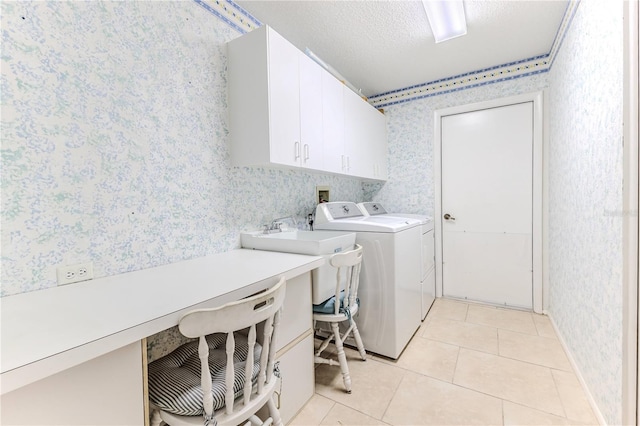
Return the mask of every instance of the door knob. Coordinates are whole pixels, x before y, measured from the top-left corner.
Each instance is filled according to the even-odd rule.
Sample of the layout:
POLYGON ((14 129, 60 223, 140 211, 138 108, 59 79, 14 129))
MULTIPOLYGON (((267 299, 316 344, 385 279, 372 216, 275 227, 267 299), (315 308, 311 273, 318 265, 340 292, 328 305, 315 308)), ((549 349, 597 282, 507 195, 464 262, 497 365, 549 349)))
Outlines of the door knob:
POLYGON ((450 220, 455 221, 455 217, 452 217, 450 214, 446 213, 448 214, 444 214, 444 216, 443 216, 445 220, 450 220))

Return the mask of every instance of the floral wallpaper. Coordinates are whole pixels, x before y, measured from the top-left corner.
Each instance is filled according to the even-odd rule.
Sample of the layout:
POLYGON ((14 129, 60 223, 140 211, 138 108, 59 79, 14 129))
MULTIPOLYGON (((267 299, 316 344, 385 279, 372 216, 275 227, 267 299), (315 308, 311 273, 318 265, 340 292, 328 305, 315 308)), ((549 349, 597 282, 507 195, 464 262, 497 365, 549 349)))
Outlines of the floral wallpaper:
MULTIPOLYGON (((123 273, 240 248, 239 231, 258 229, 276 217, 296 215, 301 223, 315 208, 315 185, 329 185, 333 199, 364 201, 360 179, 282 170, 231 167, 229 156, 226 87, 226 43, 241 33, 193 1, 150 2, 2 1, 0 15, 2 31, 1 80, 1 296, 55 287, 57 266, 93 261, 95 278, 123 273)), ((175 328, 148 338, 149 358, 154 359, 176 347, 182 340, 175 328)))
POLYGON ((572 23, 550 72, 550 92, 549 215, 549 238, 550 312, 566 342, 607 424, 621 424, 622 354, 622 202, 623 140, 622 105, 623 99, 622 2, 581 1, 572 23))
POLYGON ((315 207, 315 185, 329 185, 333 199, 363 200, 362 184, 356 179, 291 171, 232 167, 229 158, 226 87, 226 42, 241 34, 193 1, 151 2, 2 1, 1 109, 2 261, 1 296, 56 286, 56 266, 93 261, 95 277, 114 275, 238 248, 240 231, 258 229, 273 218, 294 214, 302 221, 315 207))

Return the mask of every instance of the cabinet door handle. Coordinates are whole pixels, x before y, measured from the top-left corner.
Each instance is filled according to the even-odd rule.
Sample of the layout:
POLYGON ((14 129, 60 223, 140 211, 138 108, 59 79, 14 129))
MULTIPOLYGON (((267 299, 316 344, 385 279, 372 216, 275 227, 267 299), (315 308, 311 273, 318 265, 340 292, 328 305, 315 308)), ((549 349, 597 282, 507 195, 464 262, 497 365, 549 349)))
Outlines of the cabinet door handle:
POLYGON ((350 157, 348 156, 346 156, 346 171, 348 172, 350 169, 350 157))
POLYGON ((294 159, 297 161, 300 157, 300 144, 297 140, 294 144, 294 159))
POLYGON ((310 157, 310 151, 309 146, 310 145, 306 144, 304 146, 304 161, 308 160, 310 157))

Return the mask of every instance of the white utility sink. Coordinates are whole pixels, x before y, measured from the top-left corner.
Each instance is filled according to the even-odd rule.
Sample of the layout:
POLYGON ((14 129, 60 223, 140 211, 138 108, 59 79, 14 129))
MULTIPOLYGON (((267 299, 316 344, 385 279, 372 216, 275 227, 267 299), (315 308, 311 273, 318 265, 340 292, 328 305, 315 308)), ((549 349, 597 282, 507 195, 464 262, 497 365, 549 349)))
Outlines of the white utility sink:
POLYGON ((345 250, 351 249, 355 243, 355 233, 351 233, 335 231, 313 231, 291 230, 285 230, 280 232, 266 234, 262 231, 258 231, 241 233, 241 244, 243 248, 249 248, 263 250, 312 255, 323 255, 336 253, 345 250))
POLYGON ((264 231, 242 232, 240 238, 243 248, 250 248, 258 250, 278 251, 288 253, 306 254, 314 256, 323 256, 326 260, 325 264, 311 271, 311 298, 314 305, 320 304, 336 293, 336 275, 335 270, 329 263, 329 258, 334 254, 343 251, 351 250, 356 242, 356 232, 324 231, 300 231, 292 229, 265 235, 264 231))
POLYGON ((318 268, 312 270, 312 304, 319 304, 335 294, 336 278, 335 270, 329 263, 329 259, 333 254, 353 249, 356 237, 355 233, 335 231, 316 231, 284 230, 280 232, 266 234, 262 231, 241 233, 241 244, 243 248, 311 255, 322 256, 326 259, 326 263, 318 268))

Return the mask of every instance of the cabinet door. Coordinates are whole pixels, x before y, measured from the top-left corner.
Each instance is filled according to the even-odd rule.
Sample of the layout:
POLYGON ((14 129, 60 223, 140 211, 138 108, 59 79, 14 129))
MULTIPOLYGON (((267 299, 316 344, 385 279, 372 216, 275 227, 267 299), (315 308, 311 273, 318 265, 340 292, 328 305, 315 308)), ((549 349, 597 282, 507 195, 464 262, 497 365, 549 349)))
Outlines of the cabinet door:
POLYGON ((301 161, 300 165, 303 167, 321 170, 323 166, 323 113, 322 90, 322 79, 323 69, 314 61, 302 52, 299 52, 300 104, 300 153, 301 161))
POLYGON ((385 180, 388 178, 388 153, 386 127, 386 118, 383 113, 372 107, 368 114, 370 118, 367 123, 365 131, 367 131, 366 140, 370 141, 373 156, 372 160, 373 164, 373 178, 385 180))
POLYGON ((267 44, 268 27, 264 26, 231 41, 227 44, 228 67, 227 79, 228 83, 229 128, 230 132, 230 152, 233 165, 239 166, 263 165, 270 162, 269 101, 269 62, 267 44))
POLYGON ((324 154, 324 165, 323 169, 328 172, 337 173, 344 173, 343 166, 345 150, 343 89, 345 85, 327 72, 322 72, 322 79, 323 124, 324 154))
MULTIPOLYGON (((268 34, 269 78, 269 116, 270 148, 271 162, 283 165, 296 166, 300 164, 301 147, 300 132, 299 69, 299 52, 294 46, 270 28, 268 34)), ((252 123, 246 123, 249 127, 252 123)))
POLYGON ((282 380, 282 390, 280 400, 280 413, 284 424, 288 424, 294 417, 314 395, 315 378, 314 371, 314 347, 313 334, 309 330, 309 334, 302 340, 279 357, 282 380))
POLYGON ((312 329, 312 316, 311 277, 311 273, 307 272, 287 281, 286 295, 283 306, 280 327, 278 331, 276 346, 278 352, 302 335, 312 329))
POLYGON ((86 362, 0 396, 2 411, 0 423, 6 425, 92 425, 143 425, 145 421, 144 409, 145 399, 143 392, 143 354, 141 342, 136 342, 86 362))
POLYGON ((282 379, 282 390, 280 400, 280 413, 285 424, 289 422, 294 416, 308 401, 314 394, 314 353, 312 323, 311 271, 287 280, 286 295, 282 309, 281 322, 277 337, 276 347, 282 379))
POLYGON ((345 153, 347 158, 346 167, 344 172, 353 176, 370 178, 374 177, 374 164, 373 160, 374 156, 369 133, 368 125, 371 120, 371 106, 357 94, 345 87, 344 92, 345 147, 345 153))

